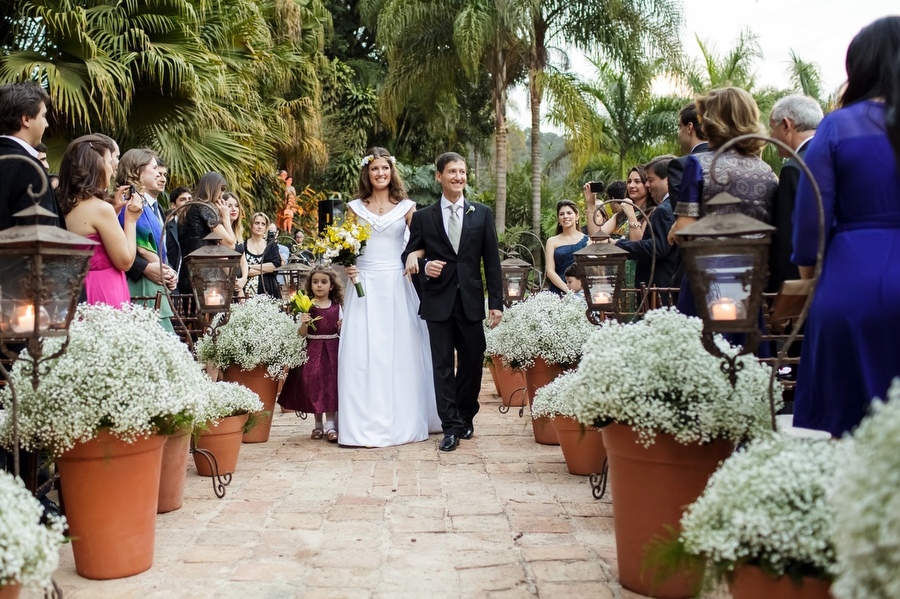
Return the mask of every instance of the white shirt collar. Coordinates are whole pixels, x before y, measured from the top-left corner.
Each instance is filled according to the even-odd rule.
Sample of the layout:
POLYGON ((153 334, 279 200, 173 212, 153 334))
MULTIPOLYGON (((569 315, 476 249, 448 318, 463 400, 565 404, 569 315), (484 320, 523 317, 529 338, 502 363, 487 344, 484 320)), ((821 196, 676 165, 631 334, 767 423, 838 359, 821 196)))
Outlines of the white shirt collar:
POLYGON ((798 153, 799 153, 802 148, 812 140, 815 135, 813 133, 813 135, 802 141, 797 147, 794 151, 798 153))
POLYGON ((452 205, 465 206, 465 198, 461 197, 455 204, 453 204, 442 194, 440 202, 441 204, 441 210, 444 211, 452 205))
POLYGON ((30 155, 36 159, 39 153, 29 144, 20 138, 15 136, 4 135, 0 137, 13 140, 22 146, 26 151, 30 155))

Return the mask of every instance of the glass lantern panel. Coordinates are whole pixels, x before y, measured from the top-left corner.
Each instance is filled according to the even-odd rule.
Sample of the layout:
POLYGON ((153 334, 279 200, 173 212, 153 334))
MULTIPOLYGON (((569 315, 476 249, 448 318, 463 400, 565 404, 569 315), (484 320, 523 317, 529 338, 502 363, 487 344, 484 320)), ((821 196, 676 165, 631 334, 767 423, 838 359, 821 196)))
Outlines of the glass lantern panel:
POLYGON ((704 278, 708 285, 705 299, 710 318, 714 320, 741 320, 746 318, 754 263, 753 254, 717 254, 697 257, 697 268, 704 273, 704 278))
POLYGON ((41 255, 42 272, 40 276, 35 276, 35 255, 17 257, 0 265, 0 332, 8 334, 29 334, 33 332, 36 319, 40 332, 64 331, 73 302, 78 300, 83 283, 85 256, 57 255, 41 255))
POLYGON ((192 274, 193 284, 198 293, 202 290, 201 300, 204 308, 214 308, 226 306, 226 302, 230 302, 233 292, 233 267, 220 265, 199 265, 195 263, 192 267, 192 274))
POLYGON ((615 289, 618 277, 618 271, 617 264, 608 264, 604 265, 589 265, 584 268, 585 276, 585 280, 587 284, 586 295, 592 305, 601 305, 613 303, 615 289))
POLYGON ((522 297, 525 283, 523 274, 516 273, 514 274, 508 274, 506 278, 507 280, 507 292, 508 296, 516 298, 522 297))

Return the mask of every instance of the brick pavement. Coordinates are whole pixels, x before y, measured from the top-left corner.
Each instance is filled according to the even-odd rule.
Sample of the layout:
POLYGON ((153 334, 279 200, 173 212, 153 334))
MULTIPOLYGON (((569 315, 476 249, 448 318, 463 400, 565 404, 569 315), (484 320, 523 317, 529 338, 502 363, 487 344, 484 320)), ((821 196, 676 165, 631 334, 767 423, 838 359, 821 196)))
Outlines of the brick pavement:
MULTIPOLYGON (((501 416, 489 374, 485 371, 481 413, 475 418, 476 435, 450 454, 437 451, 438 434, 424 442, 386 449, 351 449, 309 439, 312 423, 289 414, 276 414, 268 443, 243 446, 238 469, 224 499, 214 497, 209 479, 199 477, 190 462, 184 506, 178 511, 158 516, 154 567, 129 579, 90 581, 76 576, 70 546, 64 547, 55 579, 68 599, 242 598, 443 598, 552 599, 558 597, 635 599, 639 596, 621 588, 615 578, 615 548, 610 500, 594 501, 586 478, 568 474, 559 448, 535 444, 527 418, 519 418, 516 410, 501 416)), ((39 595, 22 593, 28 599, 39 595)))

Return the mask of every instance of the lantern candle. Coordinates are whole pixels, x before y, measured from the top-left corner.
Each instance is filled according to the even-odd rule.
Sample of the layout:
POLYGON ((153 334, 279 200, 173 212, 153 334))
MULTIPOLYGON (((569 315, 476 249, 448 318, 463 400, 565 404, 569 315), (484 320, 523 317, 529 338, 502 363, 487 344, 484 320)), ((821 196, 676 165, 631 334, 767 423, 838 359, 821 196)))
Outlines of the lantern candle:
POLYGON ((216 289, 210 289, 204 292, 205 303, 209 306, 223 306, 225 303, 225 299, 223 295, 216 289))
POLYGON ((738 307, 735 301, 729 298, 720 298, 709 304, 711 320, 738 320, 738 307))
POLYGON ((512 296, 517 296, 520 294, 521 286, 519 281, 510 281, 508 284, 508 294, 512 296))
MULTIPOLYGON (((9 325, 14 333, 30 333, 34 331, 35 327, 35 314, 34 305, 30 304, 16 309, 9 325)), ((49 315, 45 309, 41 306, 40 315, 40 319, 38 323, 40 328, 46 328, 49 321, 49 315)))
POLYGON ((607 304, 611 303, 611 297, 608 293, 601 291, 597 291, 591 295, 593 303, 598 305, 603 304, 607 304))

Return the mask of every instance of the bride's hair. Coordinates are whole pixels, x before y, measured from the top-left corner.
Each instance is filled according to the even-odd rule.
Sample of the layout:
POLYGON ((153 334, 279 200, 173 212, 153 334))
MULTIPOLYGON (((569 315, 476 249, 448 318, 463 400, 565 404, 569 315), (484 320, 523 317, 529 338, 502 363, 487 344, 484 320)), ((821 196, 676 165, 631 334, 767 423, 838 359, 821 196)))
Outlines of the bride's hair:
POLYGON ((369 166, 374 159, 382 158, 386 159, 390 166, 391 170, 391 176, 388 188, 391 202, 395 204, 408 197, 405 185, 400 176, 396 168, 395 160, 386 149, 379 147, 373 147, 368 150, 367 154, 362 160, 357 197, 367 203, 373 192, 373 188, 369 176, 369 166))

